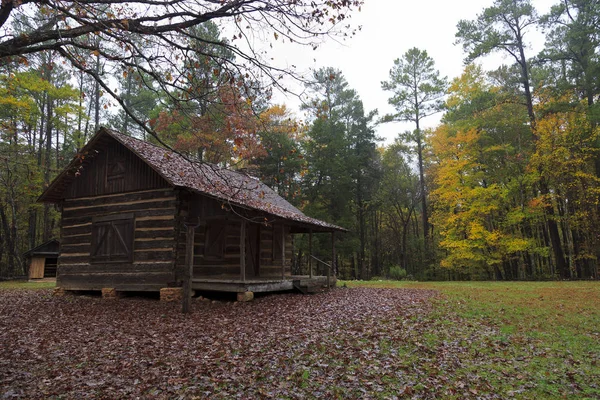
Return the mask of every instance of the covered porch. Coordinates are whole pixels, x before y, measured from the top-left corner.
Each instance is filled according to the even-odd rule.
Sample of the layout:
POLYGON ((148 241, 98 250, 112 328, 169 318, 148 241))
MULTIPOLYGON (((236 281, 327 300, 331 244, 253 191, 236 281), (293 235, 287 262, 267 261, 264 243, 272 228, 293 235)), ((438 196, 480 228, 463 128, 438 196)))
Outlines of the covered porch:
POLYGON ((282 219, 272 221, 273 228, 263 226, 248 219, 239 217, 242 212, 238 212, 237 218, 228 218, 227 239, 223 242, 227 244, 225 254, 228 266, 206 266, 215 261, 209 257, 214 247, 204 247, 198 254, 194 251, 199 248, 198 243, 205 243, 205 246, 211 246, 210 237, 210 228, 204 231, 199 241, 194 237, 199 225, 191 220, 187 224, 186 267, 187 273, 184 282, 184 290, 187 286, 189 291, 208 291, 238 293, 259 293, 297 290, 305 294, 316 292, 336 286, 335 265, 336 253, 335 244, 336 230, 328 226, 321 226, 282 219), (290 237, 296 234, 305 234, 308 238, 308 268, 293 274, 291 255, 293 251, 293 241, 290 237), (332 262, 325 262, 312 255, 313 234, 325 234, 330 237, 332 262), (270 262, 267 266, 263 266, 265 249, 273 249, 269 257, 270 262), (321 275, 314 274, 318 263, 321 268, 321 275))

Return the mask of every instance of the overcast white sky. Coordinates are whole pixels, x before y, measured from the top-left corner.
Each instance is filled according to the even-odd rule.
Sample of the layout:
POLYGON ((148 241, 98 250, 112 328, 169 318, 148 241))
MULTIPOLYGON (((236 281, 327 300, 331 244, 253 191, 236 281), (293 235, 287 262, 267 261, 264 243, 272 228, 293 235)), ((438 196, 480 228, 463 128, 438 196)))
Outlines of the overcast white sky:
MULTIPOLYGON (((354 38, 342 44, 330 40, 315 52, 308 48, 300 49, 287 45, 278 49, 274 56, 298 67, 301 70, 332 66, 342 71, 351 88, 355 89, 363 101, 366 110, 378 109, 381 116, 394 111, 387 103, 389 93, 382 90, 380 84, 382 80, 387 80, 394 59, 401 57, 409 48, 416 47, 425 50, 434 60, 441 74, 451 79, 460 75, 463 69, 463 57, 462 46, 454 45, 457 22, 461 19, 473 19, 485 8, 492 4, 493 0, 366 0, 361 12, 353 14, 352 22, 356 25, 362 25, 362 29, 354 38)), ((397 133, 413 127, 409 125, 392 123, 377 126, 377 133, 388 143, 392 142, 397 133)), ((534 50, 530 50, 528 56, 536 55, 543 44, 541 34, 530 34, 526 39, 530 41, 534 50)), ((547 12, 559 0, 531 0, 540 14, 547 12)), ((285 103, 292 108, 298 107, 299 101, 279 95, 274 100, 285 103)), ((434 127, 439 121, 439 117, 434 116, 424 121, 426 127, 434 127)), ((499 57, 486 61, 485 67, 490 68, 504 60, 499 57)))

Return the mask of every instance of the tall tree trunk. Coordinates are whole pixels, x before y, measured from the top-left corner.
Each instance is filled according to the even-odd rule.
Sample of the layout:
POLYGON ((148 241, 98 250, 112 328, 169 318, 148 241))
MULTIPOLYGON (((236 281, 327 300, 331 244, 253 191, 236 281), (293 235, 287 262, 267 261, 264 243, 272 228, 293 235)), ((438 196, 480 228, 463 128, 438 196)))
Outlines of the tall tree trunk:
POLYGON ((30 250, 36 246, 37 222, 37 214, 36 209, 31 206, 30 205, 29 213, 28 236, 28 246, 30 250))
MULTIPOLYGON (((44 160, 44 186, 48 187, 50 183, 51 171, 52 138, 53 124, 52 125, 53 111, 53 100, 48 96, 46 107, 46 138, 44 160)), ((50 204, 44 204, 43 223, 43 240, 46 241, 50 239, 51 234, 50 211, 50 204)))
MULTIPOLYGON (((0 277, 2 277, 6 276, 6 272, 5 267, 6 263, 3 258, 5 251, 5 236, 2 229, 0 229, 0 277)), ((2 204, 0 204, 0 212, 2 212, 2 204)))
POLYGON ((417 129, 416 133, 417 137, 418 166, 419 170, 420 187, 421 193, 422 219, 423 236, 424 240, 424 247, 426 253, 428 249, 429 229, 429 225, 427 205, 427 196, 425 180, 424 176, 423 153, 421 132, 417 121, 417 129))
MULTIPOLYGON (((547 217, 548 231, 558 272, 561 278, 567 278, 568 269, 566 264, 563 247, 561 241, 558 226, 556 222, 554 207, 549 200, 544 208, 547 217)), ((519 51, 519 57, 517 60, 521 69, 522 86, 523 86, 527 109, 534 140, 537 144, 536 117, 534 112, 533 99, 530 85, 529 70, 524 51, 524 47, 522 34, 517 23, 517 36, 519 51)), ((539 187, 541 194, 546 197, 550 197, 550 192, 546 178, 541 174, 539 187)))
MULTIPOLYGON (((555 261, 557 273, 558 273, 560 278, 564 279, 568 279, 568 268, 565 257, 559 231, 558 225, 555 219, 555 212, 551 201, 548 201, 544 208, 547 219, 548 232, 555 261)), ((544 196, 548 197, 550 193, 545 177, 541 177, 542 182, 540 184, 540 191, 544 196)))
MULTIPOLYGON (((94 83, 94 98, 95 102, 94 115, 94 132, 97 132, 100 126, 100 85, 96 80, 94 83)), ((100 61, 100 57, 98 54, 96 57, 95 70, 96 76, 100 75, 101 68, 100 61)))
MULTIPOLYGON (((126 90, 124 102, 127 109, 131 110, 131 103, 132 81, 132 74, 133 73, 129 72, 126 79, 126 90)), ((122 128, 122 133, 129 136, 129 128, 130 118, 128 113, 124 113, 124 118, 122 128)))
MULTIPOLYGON (((360 279, 367 279, 367 274, 365 266, 365 247, 366 239, 365 224, 364 207, 364 203, 362 200, 362 193, 359 187, 357 203, 358 207, 358 214, 359 236, 359 251, 357 263, 360 276, 360 279)), ((360 182, 360 180, 357 181, 360 182)))
POLYGON ((16 269, 15 260, 16 248, 15 244, 16 240, 16 226, 8 220, 4 207, 0 205, 0 224, 1 224, 5 239, 7 254, 7 262, 5 272, 5 277, 10 278, 14 277, 14 274, 16 269))

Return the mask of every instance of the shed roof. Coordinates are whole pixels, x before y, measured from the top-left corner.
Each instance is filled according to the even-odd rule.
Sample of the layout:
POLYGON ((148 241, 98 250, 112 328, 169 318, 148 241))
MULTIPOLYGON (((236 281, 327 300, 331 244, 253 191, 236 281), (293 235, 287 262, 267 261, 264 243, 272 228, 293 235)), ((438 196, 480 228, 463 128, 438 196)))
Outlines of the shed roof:
MULTIPOLYGON (((177 153, 138 139, 127 136, 105 128, 101 128, 84 147, 80 153, 85 154, 91 151, 100 140, 108 136, 116 140, 135 154, 174 187, 185 188, 200 193, 243 207, 261 211, 322 231, 346 231, 346 229, 305 215, 299 210, 258 179, 243 173, 234 171, 211 164, 192 161, 177 153)), ((61 199, 65 188, 77 179, 76 171, 80 168, 82 161, 81 157, 75 157, 69 165, 50 185, 42 194, 38 200, 42 202, 55 202, 61 199)))
POLYGON ((59 252, 59 241, 56 239, 52 239, 48 241, 41 244, 33 248, 22 254, 25 256, 44 256, 57 257, 59 252))

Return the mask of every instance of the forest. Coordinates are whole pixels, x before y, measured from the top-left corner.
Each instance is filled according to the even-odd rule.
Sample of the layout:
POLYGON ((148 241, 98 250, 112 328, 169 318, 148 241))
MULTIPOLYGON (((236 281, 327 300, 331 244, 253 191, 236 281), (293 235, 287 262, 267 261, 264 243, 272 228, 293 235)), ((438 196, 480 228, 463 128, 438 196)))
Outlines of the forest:
MULTIPOLYGON (((399 55, 380 84, 395 112, 386 116, 367 109, 339 70, 323 66, 306 78, 272 64, 258 49, 244 47, 249 30, 264 30, 271 41, 286 41, 313 47, 313 38, 335 34, 330 27, 340 27, 339 35, 351 37, 355 31, 345 25, 362 1, 227 1, 175 0, 167 6, 152 2, 2 2, 0 9, 0 264, 0 279, 26 275, 25 251, 59 235, 58 212, 54 206, 35 202, 43 190, 74 157, 86 157, 79 150, 101 125, 168 147, 192 159, 242 170, 266 183, 307 215, 346 227, 350 232, 337 236, 337 275, 343 279, 508 280, 597 279, 600 250, 600 55, 600 0, 558 0, 547 15, 539 15, 529 0, 496 0, 471 20, 461 20, 456 27, 456 44, 464 49, 465 67, 460 77, 442 77, 426 49, 412 48, 399 55), (272 101, 272 91, 282 89, 282 75, 303 84, 303 108, 297 111, 272 101), (393 143, 385 144, 376 134, 376 125, 407 121, 413 128, 399 134, 393 143), (539 54, 529 54, 528 33, 543 32, 545 45, 539 54), (479 60, 490 54, 502 54, 506 64, 495 70, 485 70, 479 60), (441 123, 433 129, 422 129, 424 119, 441 112, 441 123), (197 14, 184 11, 191 2, 202 5, 197 14)), ((295 242, 295 271, 301 272, 306 263, 308 238, 298 237, 295 242)), ((312 244, 324 260, 331 251, 326 237, 312 244)))

